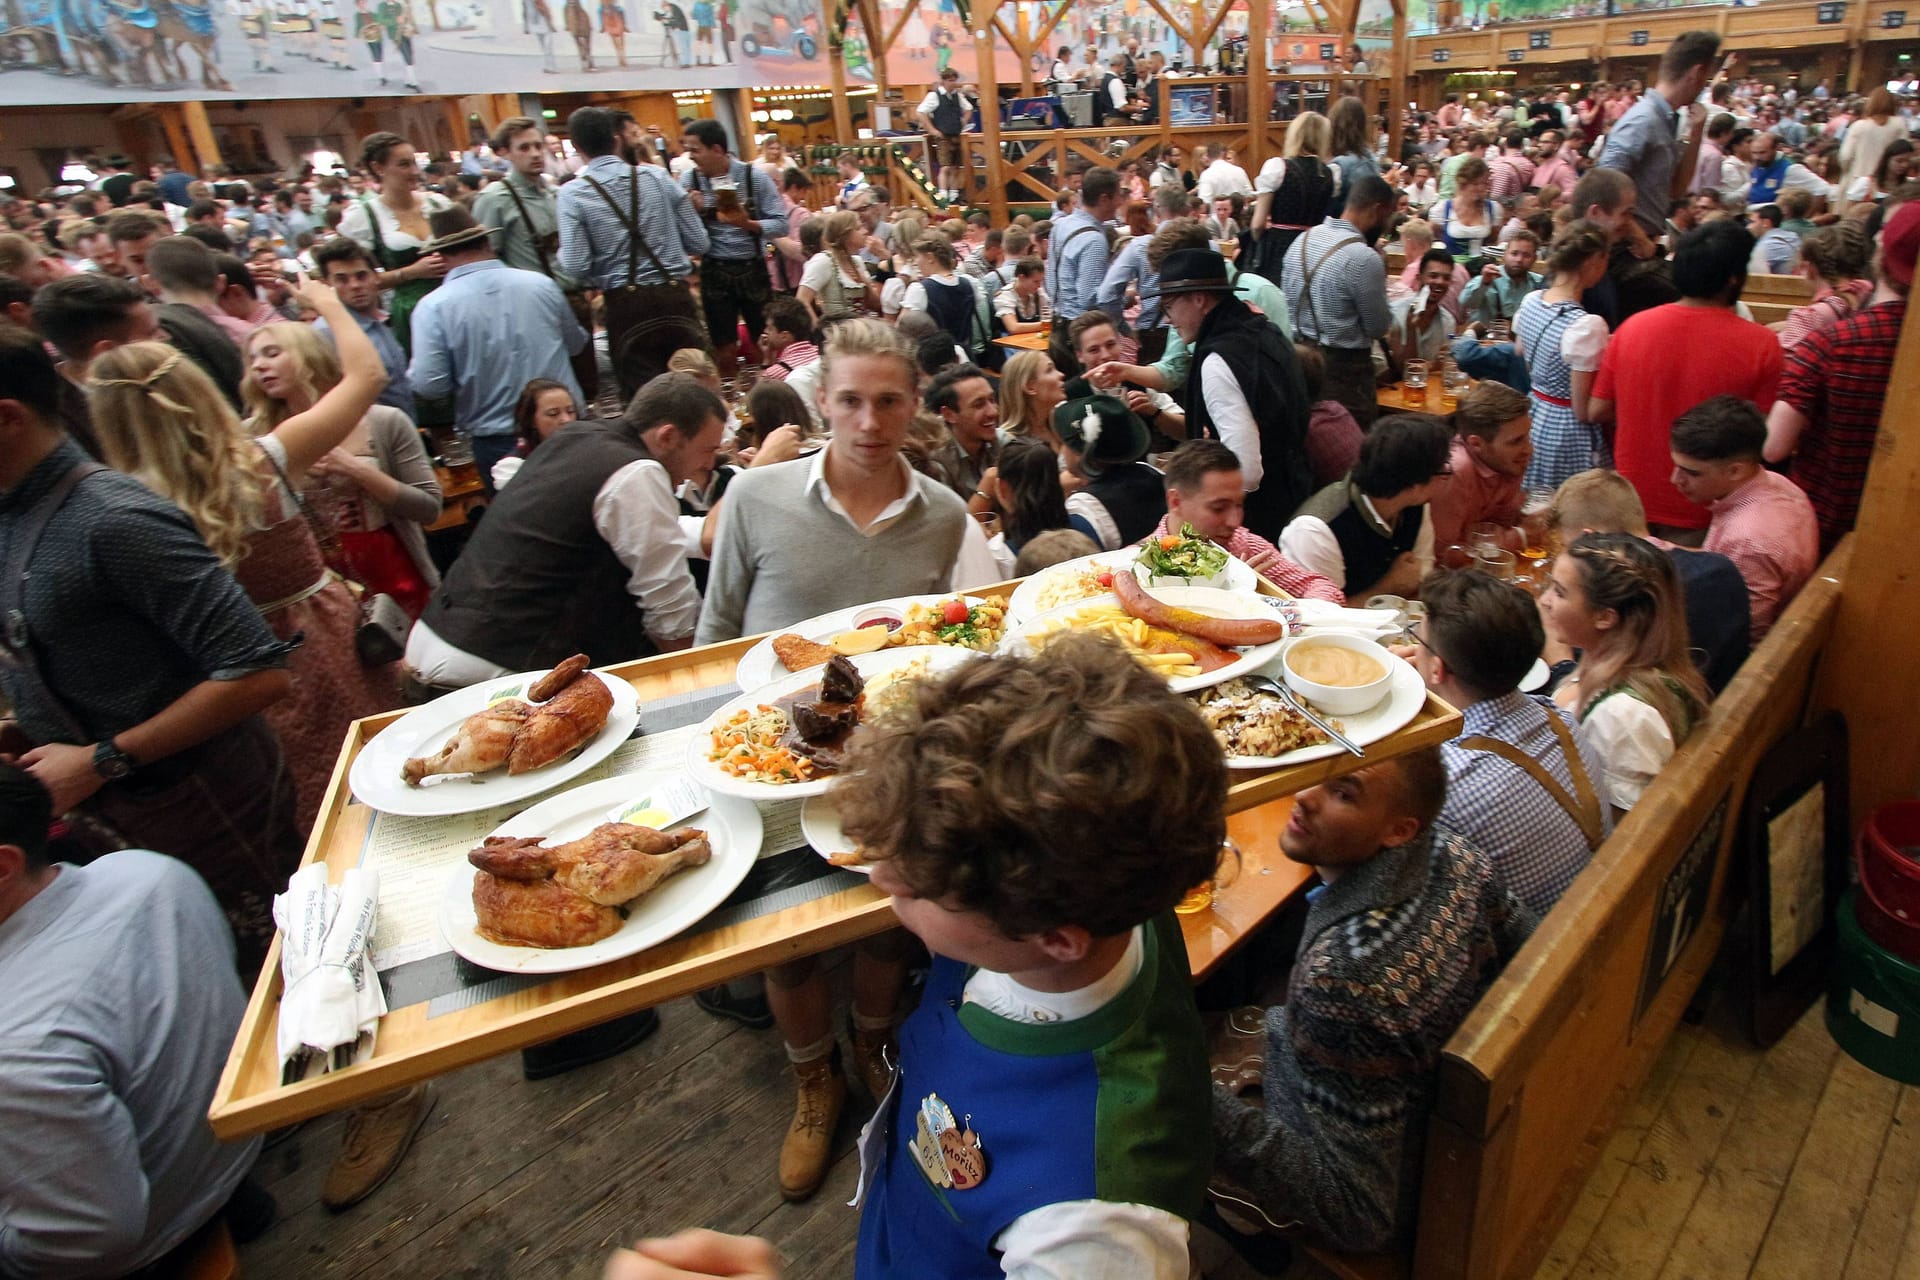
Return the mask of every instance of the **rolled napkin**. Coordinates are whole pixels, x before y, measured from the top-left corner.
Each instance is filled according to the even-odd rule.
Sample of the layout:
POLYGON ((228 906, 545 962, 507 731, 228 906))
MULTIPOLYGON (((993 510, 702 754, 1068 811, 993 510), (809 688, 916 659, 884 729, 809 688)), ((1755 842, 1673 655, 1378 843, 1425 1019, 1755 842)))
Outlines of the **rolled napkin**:
MULTIPOLYGON (((338 891, 338 903, 321 949, 319 962, 305 984, 310 990, 303 1012, 309 1020, 302 1028, 302 1039, 309 1047, 325 1052, 354 1045, 362 1029, 368 994, 379 1004, 372 1015, 375 1020, 386 1008, 367 956, 377 912, 378 873, 354 867, 345 873, 338 891)), ((333 1065, 346 1065, 336 1058, 333 1065)))
MULTIPOLYGON (((327 887, 324 866, 303 868, 289 883, 287 919, 299 927, 298 936, 282 922, 288 940, 283 950, 285 986, 280 1013, 278 1042, 284 1069, 301 1076, 317 1056, 323 1070, 339 1069, 370 1053, 378 1021, 387 1005, 371 960, 370 945, 377 914, 378 873, 357 867, 347 870, 338 889, 327 887)), ((281 899, 276 899, 276 920, 280 920, 281 899)))
POLYGON ((286 893, 274 896, 272 915, 282 935, 283 994, 277 1030, 277 1047, 285 1082, 304 1077, 311 1056, 300 1031, 307 1021, 302 1011, 307 997, 307 979, 317 965, 333 911, 334 897, 323 863, 301 867, 290 879, 286 893))

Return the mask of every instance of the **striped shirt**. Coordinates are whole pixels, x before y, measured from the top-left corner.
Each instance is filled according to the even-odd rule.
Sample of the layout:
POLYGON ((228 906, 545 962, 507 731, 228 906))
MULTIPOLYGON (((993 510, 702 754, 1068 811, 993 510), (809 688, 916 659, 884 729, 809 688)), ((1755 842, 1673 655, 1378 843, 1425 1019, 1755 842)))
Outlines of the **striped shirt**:
POLYGON ((1907 302, 1895 299, 1874 304, 1829 328, 1812 334, 1787 354, 1778 394, 1809 420, 1790 473, 1813 502, 1819 523, 1823 555, 1853 528, 1871 458, 1907 302))
POLYGON ((817 344, 801 341, 792 343, 781 351, 777 359, 763 370, 762 379, 772 381, 785 381, 801 367, 818 362, 820 353, 817 344))
POLYGON ((1353 224, 1343 219, 1333 219, 1299 236, 1284 257, 1282 286, 1296 339, 1330 348, 1363 351, 1388 331, 1393 316, 1386 297, 1385 262, 1353 224), (1304 297, 1307 269, 1313 270, 1311 298, 1304 297), (1352 241, 1336 250, 1334 246, 1348 240, 1352 241))
POLYGON ((554 265, 583 284, 603 289, 619 288, 630 283, 657 284, 666 282, 646 252, 633 244, 624 224, 634 181, 640 182, 637 205, 639 230, 672 279, 683 279, 692 273, 691 255, 705 254, 710 247, 706 231, 686 196, 663 171, 651 166, 631 167, 612 155, 593 158, 580 178, 563 185, 555 200, 560 244, 554 265), (612 206, 584 178, 591 175, 613 199, 612 206), (630 259, 637 278, 629 279, 630 259))
POLYGON ((1102 224, 1086 211, 1076 210, 1055 222, 1050 236, 1047 278, 1055 313, 1064 323, 1095 307, 1110 258, 1109 244, 1102 224))

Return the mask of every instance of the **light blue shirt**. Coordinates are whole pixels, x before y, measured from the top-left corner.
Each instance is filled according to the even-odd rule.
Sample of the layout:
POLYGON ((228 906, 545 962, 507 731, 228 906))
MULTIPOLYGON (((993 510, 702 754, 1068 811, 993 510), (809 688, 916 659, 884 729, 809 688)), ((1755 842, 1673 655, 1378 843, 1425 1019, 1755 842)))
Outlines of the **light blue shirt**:
POLYGON ((763 258, 766 242, 788 233, 787 205, 772 177, 758 167, 730 158, 729 179, 735 183, 741 208, 756 221, 760 234, 708 217, 714 211, 715 201, 711 178, 697 169, 688 173, 683 180, 688 189, 700 191, 703 208, 700 215, 711 245, 708 256, 718 260, 746 261, 763 258))
POLYGON ((1652 237, 1662 234, 1671 199, 1670 190, 1674 169, 1683 149, 1677 111, 1657 89, 1647 89, 1641 100, 1626 112, 1607 135, 1597 164, 1619 170, 1631 177, 1636 185, 1636 202, 1632 213, 1652 237))
POLYGON ((555 209, 559 239, 555 266, 581 284, 606 290, 633 283, 656 284, 688 278, 692 269, 690 255, 705 254, 709 248, 708 235, 684 192, 659 167, 629 165, 612 156, 595 157, 576 179, 566 182, 556 194, 555 209), (646 251, 633 244, 623 220, 637 208, 639 232, 668 274, 664 278, 646 251), (586 180, 590 177, 604 189, 612 204, 586 180), (633 183, 640 184, 634 200, 633 183))
POLYGON ((1077 210, 1055 221, 1050 237, 1047 279, 1057 321, 1062 324, 1095 307, 1110 260, 1109 244, 1101 224, 1084 210, 1077 210))
POLYGON ((543 275, 511 268, 491 257, 452 268, 439 287, 422 299, 412 314, 413 360, 409 373, 416 395, 427 397, 455 396, 458 429, 473 436, 512 434, 514 409, 529 380, 550 377, 568 388, 578 403, 582 398, 568 359, 588 341, 559 287, 543 275))
MULTIPOLYGON (((359 326, 373 344, 382 361, 389 380, 375 403, 397 408, 411 419, 416 419, 415 399, 409 376, 408 357, 384 319, 380 316, 350 310, 359 326)), ((313 325, 316 332, 332 340, 330 325, 323 317, 313 325)))
POLYGON ((120 1275, 144 1267, 187 1238, 218 1211, 256 1160, 259 1138, 224 1144, 213 1137, 205 1116, 245 1007, 229 924, 203 880, 186 864, 150 851, 109 852, 87 866, 62 865, 51 882, 0 925, 0 982, 8 994, 0 1013, 0 1161, 6 1189, 0 1200, 0 1276, 120 1275))
POLYGON ((1161 323, 1161 298, 1144 296, 1158 288, 1158 275, 1148 268, 1146 252, 1151 236, 1140 236, 1130 241, 1113 260, 1107 270, 1099 288, 1096 307, 1117 320, 1123 317, 1127 285, 1136 284, 1143 298, 1134 328, 1141 331, 1159 327, 1161 323))
POLYGON ((1462 291, 1459 300, 1469 319, 1482 321, 1513 318, 1526 295, 1544 287, 1543 278, 1539 273, 1529 272, 1517 280, 1503 267, 1494 283, 1489 287, 1481 275, 1475 274, 1462 291))

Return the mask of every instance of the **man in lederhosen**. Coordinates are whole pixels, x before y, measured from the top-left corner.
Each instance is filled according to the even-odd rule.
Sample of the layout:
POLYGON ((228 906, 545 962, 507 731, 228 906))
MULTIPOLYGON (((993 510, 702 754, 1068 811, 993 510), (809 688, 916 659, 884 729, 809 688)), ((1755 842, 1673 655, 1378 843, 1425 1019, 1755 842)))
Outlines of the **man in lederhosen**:
POLYGON ((589 161, 576 180, 565 184, 555 197, 558 243, 554 266, 582 285, 602 290, 609 350, 623 400, 664 369, 670 354, 681 347, 705 347, 707 338, 687 286, 694 256, 709 251, 708 234, 686 195, 659 167, 630 165, 618 157, 620 139, 613 112, 601 107, 582 107, 569 116, 568 135, 578 153, 589 161))
POLYGON ((702 220, 711 246, 701 263, 701 296, 708 332, 722 377, 731 377, 738 367, 738 327, 744 319, 750 334, 758 335, 764 327, 764 306, 773 294, 766 259, 766 243, 787 233, 786 204, 773 180, 764 171, 731 156, 725 130, 716 119, 693 120, 682 134, 682 148, 695 165, 683 178, 689 201, 702 220))

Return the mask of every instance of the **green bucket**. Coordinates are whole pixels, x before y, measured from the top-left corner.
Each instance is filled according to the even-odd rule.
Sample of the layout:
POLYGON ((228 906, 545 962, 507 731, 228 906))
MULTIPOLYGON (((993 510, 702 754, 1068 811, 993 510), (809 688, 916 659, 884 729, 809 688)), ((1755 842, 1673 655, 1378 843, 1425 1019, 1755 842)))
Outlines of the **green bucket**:
POLYGON ((1828 994, 1825 1020, 1831 1035, 1846 1053, 1873 1071, 1906 1084, 1920 1084, 1920 967, 1880 947, 1861 929, 1855 910, 1856 889, 1849 889, 1838 907, 1839 942, 1828 994))

